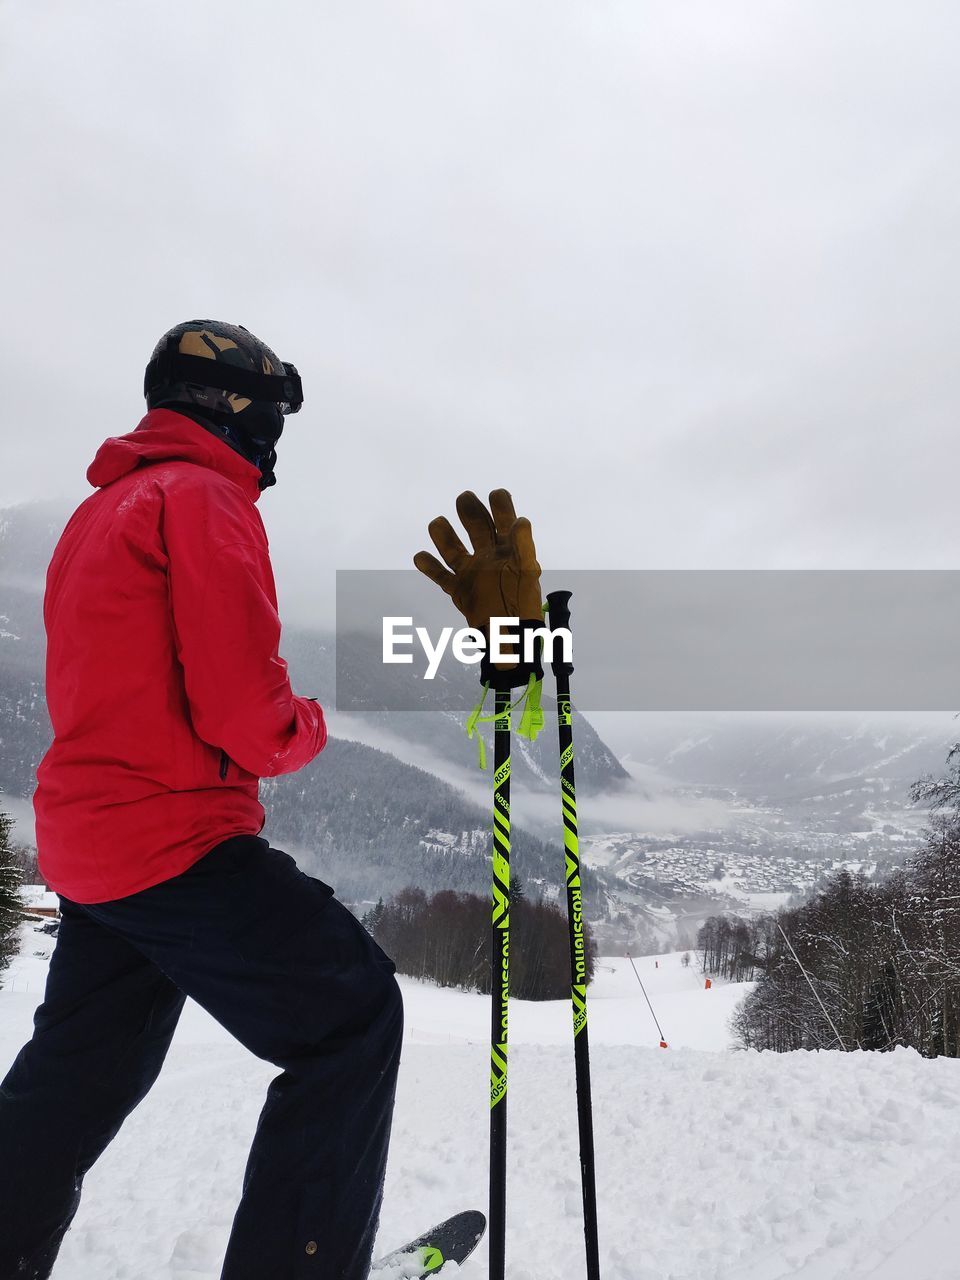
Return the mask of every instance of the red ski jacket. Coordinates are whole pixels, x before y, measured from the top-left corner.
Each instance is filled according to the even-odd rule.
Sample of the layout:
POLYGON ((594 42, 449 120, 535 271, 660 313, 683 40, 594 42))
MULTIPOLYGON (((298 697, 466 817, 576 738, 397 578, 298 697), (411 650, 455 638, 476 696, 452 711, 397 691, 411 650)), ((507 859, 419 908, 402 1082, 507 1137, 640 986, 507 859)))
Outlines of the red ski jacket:
POLYGON ((43 614, 48 638, 46 692, 55 738, 40 766, 35 801, 40 872, 54 889, 77 902, 98 902, 126 896, 177 875, 230 835, 259 833, 265 817, 258 798, 258 779, 298 770, 321 752, 327 738, 323 715, 317 702, 293 695, 284 662, 278 655, 280 624, 265 532, 257 510, 259 469, 184 415, 162 409, 150 411, 133 433, 105 441, 86 475, 98 491, 80 506, 65 528, 48 571, 43 614))

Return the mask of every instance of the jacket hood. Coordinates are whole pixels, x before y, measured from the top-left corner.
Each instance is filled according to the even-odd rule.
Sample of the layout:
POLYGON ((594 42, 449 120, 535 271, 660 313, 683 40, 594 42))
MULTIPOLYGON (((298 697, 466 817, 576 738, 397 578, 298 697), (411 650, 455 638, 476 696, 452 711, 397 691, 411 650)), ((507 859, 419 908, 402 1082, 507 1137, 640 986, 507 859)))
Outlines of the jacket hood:
POLYGON ((163 461, 185 461, 210 468, 238 484, 252 501, 256 502, 260 495, 261 471, 226 444, 186 416, 165 408, 149 410, 134 431, 122 436, 107 439, 99 449, 86 474, 91 486, 102 488, 141 466, 163 461))

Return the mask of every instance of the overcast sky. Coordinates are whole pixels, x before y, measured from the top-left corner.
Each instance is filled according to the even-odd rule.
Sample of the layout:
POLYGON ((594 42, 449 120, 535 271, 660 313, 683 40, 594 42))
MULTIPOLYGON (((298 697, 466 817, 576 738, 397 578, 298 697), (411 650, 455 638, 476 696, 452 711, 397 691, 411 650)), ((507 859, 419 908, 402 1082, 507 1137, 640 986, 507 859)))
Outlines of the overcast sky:
POLYGON ((402 568, 425 542, 424 525, 463 489, 507 485, 534 524, 541 561, 560 568, 958 567, 960 5, 925 1, 679 0, 368 0, 183 3, 7 0, 0 5, 2 459, 0 503, 60 494, 73 503, 87 493, 83 472, 102 439, 131 429, 142 414, 142 368, 160 332, 182 319, 211 316, 245 324, 302 370, 307 403, 282 440, 277 485, 262 501, 287 616, 304 617, 327 592, 334 568, 402 568))

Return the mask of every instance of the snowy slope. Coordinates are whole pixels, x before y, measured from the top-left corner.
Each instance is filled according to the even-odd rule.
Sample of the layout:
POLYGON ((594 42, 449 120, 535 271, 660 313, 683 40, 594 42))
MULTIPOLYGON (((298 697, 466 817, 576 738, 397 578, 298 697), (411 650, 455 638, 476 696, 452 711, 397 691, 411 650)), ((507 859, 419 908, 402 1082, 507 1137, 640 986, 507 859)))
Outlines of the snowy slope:
MULTIPOLYGON (((743 988, 720 986, 709 992, 675 955, 637 962, 671 1047, 663 1052, 632 971, 626 961, 605 961, 592 991, 591 1016, 604 1280, 837 1280, 841 1277, 941 1279, 960 1274, 954 1259, 960 1188, 960 1062, 922 1060, 914 1055, 728 1053, 725 1022, 743 988)), ((250 1138, 271 1068, 250 1058, 195 1006, 189 1006, 158 1085, 87 1179, 83 1205, 63 1249, 54 1280, 216 1280, 250 1138)), ((486 1206, 487 1001, 405 980, 407 1035, 380 1242, 384 1251, 455 1210, 486 1206)), ((566 1004, 516 1004, 513 1009, 510 1106, 509 1275, 512 1280, 581 1280, 583 1273, 569 1016, 566 1004)), ((18 961, 0 994, 0 1070, 15 1055, 42 989, 45 961, 30 955, 18 961)), ((485 1275, 484 1248, 458 1274, 476 1280, 485 1275)), ((48 940, 29 932, 27 951, 50 947, 48 940)))

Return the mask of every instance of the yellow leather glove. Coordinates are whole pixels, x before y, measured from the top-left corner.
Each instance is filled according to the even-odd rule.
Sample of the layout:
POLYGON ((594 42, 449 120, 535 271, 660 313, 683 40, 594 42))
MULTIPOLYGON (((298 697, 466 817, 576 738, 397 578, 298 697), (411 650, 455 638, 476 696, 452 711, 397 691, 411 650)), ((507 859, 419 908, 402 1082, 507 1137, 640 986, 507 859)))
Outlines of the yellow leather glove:
POLYGON ((464 491, 456 500, 457 513, 470 539, 473 550, 469 552, 448 520, 441 515, 430 522, 427 531, 448 568, 429 552, 421 551, 414 556, 414 565, 449 595, 470 626, 480 629, 487 629, 491 617, 514 617, 524 620, 542 622, 541 567, 537 560, 530 521, 524 517, 517 518, 511 494, 505 489, 496 489, 489 494, 490 509, 471 491, 464 491))

